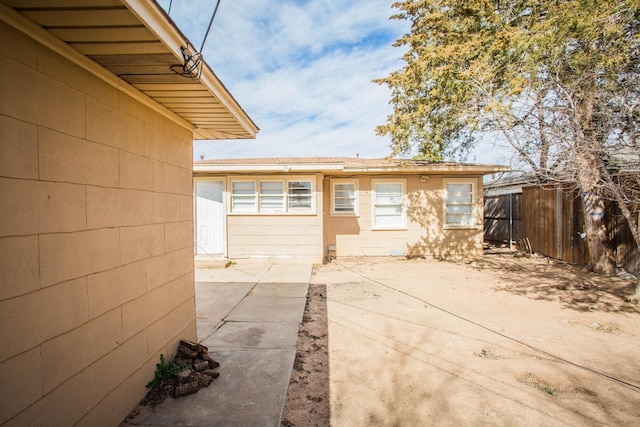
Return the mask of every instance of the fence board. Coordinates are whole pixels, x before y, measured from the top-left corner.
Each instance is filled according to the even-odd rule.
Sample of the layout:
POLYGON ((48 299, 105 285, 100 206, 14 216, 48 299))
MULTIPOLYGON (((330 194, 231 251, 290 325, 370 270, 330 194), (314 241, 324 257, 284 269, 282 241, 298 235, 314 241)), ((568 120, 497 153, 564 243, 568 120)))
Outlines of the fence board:
MULTIPOLYGON (((531 186, 522 188, 522 194, 512 194, 513 208, 513 240, 528 239, 534 252, 573 264, 587 265, 589 261, 588 248, 585 239, 581 237, 583 230, 583 213, 580 196, 577 191, 552 187, 531 186)), ((606 212, 608 225, 612 232, 612 241, 618 265, 632 272, 640 270, 640 254, 626 221, 616 207, 609 207, 606 212)), ((509 238, 509 194, 485 197, 485 239, 489 241, 507 242, 509 238)))
POLYGON ((522 223, 521 194, 518 193, 514 194, 505 194, 485 197, 484 206, 484 235, 486 240, 496 242, 509 242, 511 226, 511 240, 516 241, 522 239, 522 223), (509 207, 511 202, 511 210, 509 207))

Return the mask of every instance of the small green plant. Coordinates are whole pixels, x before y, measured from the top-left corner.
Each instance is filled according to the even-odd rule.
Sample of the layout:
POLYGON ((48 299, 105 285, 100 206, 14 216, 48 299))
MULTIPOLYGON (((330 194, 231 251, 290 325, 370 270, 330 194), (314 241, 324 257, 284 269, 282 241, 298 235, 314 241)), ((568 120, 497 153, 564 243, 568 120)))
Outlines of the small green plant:
POLYGON ((190 369, 189 363, 185 361, 182 361, 178 363, 172 360, 168 364, 163 354, 160 354, 160 363, 156 363, 156 369, 153 380, 149 382, 146 386, 148 388, 153 388, 157 384, 164 380, 179 376, 181 372, 190 369))
POLYGON ((548 393, 549 395, 554 396, 555 396, 557 392, 556 391, 553 387, 547 385, 547 386, 544 387, 544 391, 548 393))

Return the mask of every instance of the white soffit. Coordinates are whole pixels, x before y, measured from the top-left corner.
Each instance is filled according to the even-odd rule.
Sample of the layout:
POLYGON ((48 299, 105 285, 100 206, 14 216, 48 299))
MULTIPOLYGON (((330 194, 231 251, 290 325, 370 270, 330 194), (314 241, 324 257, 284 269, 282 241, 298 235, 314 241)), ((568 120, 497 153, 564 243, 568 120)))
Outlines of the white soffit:
POLYGON ((140 100, 140 92, 153 101, 155 109, 192 129, 196 139, 244 139, 255 138, 258 128, 231 95, 204 61, 199 79, 176 74, 171 68, 181 67, 184 61, 180 47, 190 48, 189 42, 157 3, 152 0, 0 0, 0 18, 97 75, 109 83, 126 92, 129 87, 132 95, 140 100), (111 79, 103 70, 116 77, 111 79))

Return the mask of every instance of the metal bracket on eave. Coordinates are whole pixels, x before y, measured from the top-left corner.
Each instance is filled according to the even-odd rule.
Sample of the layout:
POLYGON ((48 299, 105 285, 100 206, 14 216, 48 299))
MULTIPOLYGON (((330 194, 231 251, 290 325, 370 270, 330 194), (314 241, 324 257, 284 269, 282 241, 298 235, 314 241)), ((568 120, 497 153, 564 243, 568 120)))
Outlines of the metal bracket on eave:
MULTIPOLYGON (((185 44, 192 45, 166 14, 154 1, 144 0, 121 0, 124 5, 142 21, 149 30, 153 33, 175 54, 177 59, 182 57, 182 49, 185 44)), ((199 80, 222 104, 246 131, 254 138, 259 129, 210 68, 203 59, 199 80)))
POLYGON ((175 73, 186 78, 190 78, 199 82, 202 71, 203 58, 200 52, 189 53, 187 48, 182 46, 180 47, 183 58, 183 64, 178 64, 171 66, 171 70, 175 73))

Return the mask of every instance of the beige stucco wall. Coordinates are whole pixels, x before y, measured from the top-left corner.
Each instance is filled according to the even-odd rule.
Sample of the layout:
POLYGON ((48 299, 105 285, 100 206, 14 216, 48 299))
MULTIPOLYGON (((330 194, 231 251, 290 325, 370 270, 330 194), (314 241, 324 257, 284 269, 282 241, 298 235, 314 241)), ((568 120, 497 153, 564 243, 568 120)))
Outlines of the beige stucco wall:
POLYGON ((193 276, 192 134, 164 118, 13 29, 0 22, 0 132, 0 397, 0 425, 117 425, 144 394, 161 352, 167 355, 175 351, 179 338, 195 339, 195 310, 193 276))
POLYGON ((335 216, 330 214, 331 179, 325 180, 324 192, 329 196, 325 199, 326 223, 325 246, 335 246, 335 251, 331 254, 338 257, 353 256, 387 256, 394 255, 423 256, 439 258, 463 258, 480 256, 482 252, 483 233, 482 220, 482 178, 478 176, 454 178, 474 182, 476 186, 475 196, 478 222, 476 227, 464 229, 444 229, 444 180, 453 177, 431 176, 423 183, 418 175, 398 175, 393 177, 389 176, 362 176, 358 178, 359 198, 359 216, 335 216), (376 179, 399 179, 406 180, 406 201, 407 223, 406 229, 392 230, 372 230, 372 181, 376 179))
MULTIPOLYGON (((315 212, 310 214, 241 214, 227 213, 227 245, 228 257, 232 259, 252 258, 259 259, 306 261, 318 263, 322 262, 323 256, 323 209, 322 175, 316 175, 311 177, 315 180, 315 212)), ((251 176, 250 179, 278 179, 277 175, 251 176)), ((227 177, 227 190, 234 179, 247 179, 237 175, 227 177)), ((296 179, 296 175, 286 175, 279 178, 296 179)), ((304 175, 305 179, 310 176, 304 175)))

